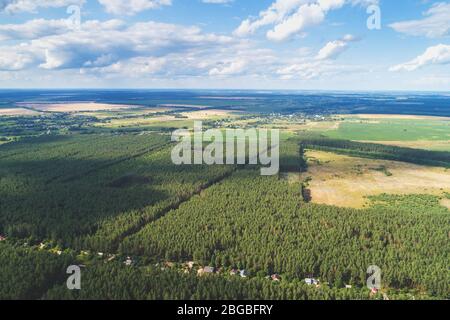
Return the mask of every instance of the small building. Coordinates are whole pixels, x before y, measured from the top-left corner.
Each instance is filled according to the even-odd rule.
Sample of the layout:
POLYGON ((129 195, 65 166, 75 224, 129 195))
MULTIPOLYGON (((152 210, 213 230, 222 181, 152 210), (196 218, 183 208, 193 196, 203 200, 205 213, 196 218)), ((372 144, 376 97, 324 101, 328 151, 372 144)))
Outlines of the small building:
POLYGON ((108 262, 113 261, 116 257, 116 255, 110 255, 107 260, 108 262))
POLYGON ((272 276, 271 274, 271 280, 274 281, 281 281, 281 276, 277 274, 273 274, 272 276))
POLYGON ((234 276, 238 274, 239 274, 239 270, 235 269, 233 269, 230 271, 230 275, 234 276))
POLYGON ((245 278, 249 275, 247 274, 246 270, 242 269, 244 270, 240 270, 239 274, 240 272, 240 277, 245 278))
POLYGON ((208 266, 204 267, 204 273, 208 273, 210 274, 215 272, 215 268, 213 267, 208 266))
POLYGON ((320 281, 314 278, 307 278, 304 280, 307 285, 317 285, 315 286, 319 285, 320 282, 318 282, 320 281))
POLYGON ((379 290, 380 289, 378 289, 374 287, 375 288, 371 288, 371 294, 375 294, 373 295, 378 294, 379 290))
POLYGON ((0 241, 5 241, 8 239, 4 236, 0 235, 0 241))
POLYGON ((187 266, 190 270, 191 269, 193 268, 195 263, 193 261, 189 261, 188 263, 187 261, 187 266))
POLYGON ((215 268, 214 267, 210 267, 209 266, 202 268, 198 269, 197 274, 199 276, 201 276, 205 274, 213 274, 215 272, 215 268))
POLYGON ((345 288, 348 289, 352 289, 352 285, 345 285, 345 288))
POLYGON ((129 257, 127 257, 127 258, 124 262, 125 265, 127 266, 131 266, 133 264, 133 260, 129 257))

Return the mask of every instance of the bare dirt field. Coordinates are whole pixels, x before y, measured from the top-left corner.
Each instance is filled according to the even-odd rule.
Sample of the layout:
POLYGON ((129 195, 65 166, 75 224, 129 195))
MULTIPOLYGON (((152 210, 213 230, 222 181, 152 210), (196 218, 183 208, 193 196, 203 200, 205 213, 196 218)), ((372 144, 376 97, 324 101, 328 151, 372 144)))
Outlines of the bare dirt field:
POLYGON ((108 104, 96 103, 69 103, 65 104, 38 104, 30 105, 30 107, 39 111, 54 112, 66 112, 70 113, 99 111, 114 110, 127 109, 132 108, 135 106, 125 105, 108 104))
POLYGON ((218 109, 205 109, 207 110, 202 110, 190 112, 185 112, 181 114, 191 120, 205 120, 213 118, 228 118, 232 117, 235 112, 235 111, 222 110, 218 109))
POLYGON ((0 109, 0 116, 14 116, 33 115, 38 114, 38 112, 31 110, 23 108, 9 108, 7 109, 0 109))
POLYGON ((366 159, 346 156, 326 152, 314 151, 307 151, 309 166, 308 172, 303 174, 303 178, 311 177, 312 179, 309 183, 309 189, 311 190, 312 202, 343 207, 361 208, 368 204, 368 200, 364 197, 384 194, 432 194, 441 195, 445 192, 450 192, 450 171, 443 168, 422 166, 392 161, 366 159))
POLYGON ((450 208, 450 199, 442 199, 441 201, 441 205, 448 208, 449 210, 450 208))
POLYGON ((210 106, 200 105, 181 104, 180 104, 160 104, 159 107, 179 108, 192 108, 203 109, 210 108, 210 106))

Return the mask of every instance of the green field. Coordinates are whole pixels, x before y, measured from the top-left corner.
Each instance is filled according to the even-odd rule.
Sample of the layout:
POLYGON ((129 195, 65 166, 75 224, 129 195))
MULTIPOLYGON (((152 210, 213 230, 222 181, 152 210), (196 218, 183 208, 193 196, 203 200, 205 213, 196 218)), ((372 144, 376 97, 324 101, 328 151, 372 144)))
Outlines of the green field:
POLYGON ((325 135, 331 138, 351 140, 374 141, 409 141, 428 140, 433 141, 446 140, 450 140, 450 120, 397 120, 393 119, 385 120, 384 119, 367 121, 354 119, 355 120, 347 120, 340 124, 339 129, 324 132, 325 135))

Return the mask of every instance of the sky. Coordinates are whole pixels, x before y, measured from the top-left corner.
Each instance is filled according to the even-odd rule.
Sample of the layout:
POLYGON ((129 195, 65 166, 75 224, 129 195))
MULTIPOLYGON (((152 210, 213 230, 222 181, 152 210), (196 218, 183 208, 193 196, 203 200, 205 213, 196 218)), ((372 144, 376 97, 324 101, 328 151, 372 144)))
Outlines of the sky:
POLYGON ((0 88, 155 88, 297 90, 341 90, 364 91, 389 90, 429 91, 450 91, 450 1, 414 0, 0 0, 0 88))

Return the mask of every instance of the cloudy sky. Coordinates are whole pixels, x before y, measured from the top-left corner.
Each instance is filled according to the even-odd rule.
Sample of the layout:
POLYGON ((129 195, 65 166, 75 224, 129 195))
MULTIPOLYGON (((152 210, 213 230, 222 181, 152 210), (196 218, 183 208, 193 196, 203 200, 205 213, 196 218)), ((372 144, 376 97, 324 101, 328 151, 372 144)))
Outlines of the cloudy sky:
POLYGON ((0 88, 206 88, 261 89, 380 90, 419 90, 444 91, 450 89, 450 1, 412 0, 0 0, 0 88))

